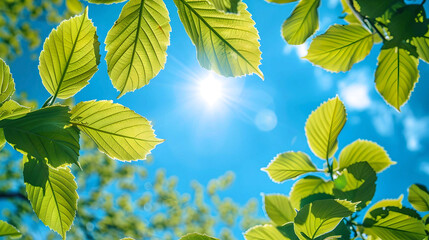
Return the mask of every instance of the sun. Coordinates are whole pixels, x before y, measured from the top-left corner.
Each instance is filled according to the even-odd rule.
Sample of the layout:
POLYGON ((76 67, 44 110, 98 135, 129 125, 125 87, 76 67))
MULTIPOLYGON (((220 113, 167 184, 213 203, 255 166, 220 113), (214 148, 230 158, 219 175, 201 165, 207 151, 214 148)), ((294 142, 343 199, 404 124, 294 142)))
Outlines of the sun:
POLYGON ((224 96, 223 91, 224 93, 224 90, 221 81, 213 76, 214 75, 209 75, 198 83, 198 91, 201 98, 205 101, 207 105, 213 107, 217 105, 223 100, 224 96))

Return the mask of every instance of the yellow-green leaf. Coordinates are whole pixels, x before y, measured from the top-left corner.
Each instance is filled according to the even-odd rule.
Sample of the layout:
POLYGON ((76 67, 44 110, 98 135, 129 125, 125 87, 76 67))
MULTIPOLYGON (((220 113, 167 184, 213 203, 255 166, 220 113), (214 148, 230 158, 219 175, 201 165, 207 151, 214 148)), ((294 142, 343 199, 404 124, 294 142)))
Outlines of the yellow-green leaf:
POLYGON ((65 164, 78 164, 79 148, 80 150, 79 139, 79 132, 77 128, 70 125, 70 117, 69 108, 64 106, 53 106, 30 112, 18 119, 5 119, 0 121, 0 128, 3 128, 6 140, 16 149, 25 154, 26 153, 38 159, 46 160, 52 166, 56 168, 65 164))
POLYGON ((314 194, 322 194, 333 195, 333 189, 334 185, 332 181, 326 181, 320 177, 312 176, 307 176, 297 181, 293 186, 290 193, 290 200, 294 209, 301 209, 301 201, 305 198, 310 196, 314 194))
POLYGON ((392 161, 387 153, 382 147, 375 143, 370 141, 364 140, 359 139, 344 148, 341 152, 339 158, 339 170, 346 168, 351 165, 358 162, 367 162, 377 173, 382 171, 391 165, 392 165, 397 163, 392 161))
POLYGON ((346 15, 344 18, 344 20, 351 24, 355 23, 356 24, 361 24, 361 22, 359 20, 353 13, 347 2, 349 0, 341 0, 341 2, 343 9, 343 13, 347 14, 346 15))
POLYGON ((270 3, 275 3, 280 4, 289 3, 297 1, 298 0, 264 0, 270 3))
POLYGON ((393 207, 402 208, 402 201, 403 197, 402 195, 397 199, 384 199, 374 204, 367 212, 364 217, 365 218, 371 218, 371 214, 370 216, 371 211, 372 211, 378 208, 393 207))
POLYGON ((285 223, 292 222, 296 214, 295 210, 292 206, 290 201, 288 197, 280 194, 271 194, 267 195, 264 195, 264 207, 266 212, 268 216, 276 225, 281 226, 285 224, 285 223))
POLYGON ((35 212, 41 221, 59 234, 65 239, 66 237, 66 232, 70 229, 74 219, 77 207, 78 194, 76 193, 77 185, 73 176, 68 167, 54 169, 54 168, 47 166, 44 160, 40 160, 30 157, 24 156, 24 180, 28 197, 35 212))
POLYGON ((297 214, 294 220, 294 229, 297 236, 302 240, 314 239, 318 237, 335 229, 336 227, 344 217, 350 216, 352 214, 356 211, 356 205, 350 202, 342 200, 327 199, 325 200, 318 200, 304 206, 297 214))
POLYGON ((0 219, 0 237, 8 236, 11 237, 16 238, 21 236, 21 233, 13 226, 4 221, 1 221, 0 219))
POLYGON ((186 234, 186 235, 180 238, 180 240, 217 240, 219 239, 208 236, 204 234, 194 233, 189 233, 191 234, 186 234))
POLYGON ((74 14, 78 14, 82 12, 83 10, 83 6, 79 0, 66 0, 66 5, 70 12, 72 12, 74 14))
POLYGON ((429 63, 429 32, 422 37, 417 37, 413 38, 412 42, 415 47, 416 45, 417 54, 418 52, 419 57, 427 63, 429 63))
POLYGON ((282 235, 274 226, 266 224, 267 225, 258 225, 254 227, 251 228, 244 233, 244 238, 247 240, 287 240, 287 238, 282 235))
POLYGON ((9 66, 0 58, 0 103, 2 103, 9 99, 13 94, 15 91, 15 84, 11 74, 9 66))
POLYGON ((242 0, 208 0, 210 3, 214 5, 217 10, 222 11, 228 13, 238 13, 238 3, 242 0))
POLYGON ((272 180, 275 182, 282 182, 286 180, 295 178, 303 174, 311 172, 316 172, 317 170, 313 163, 311 161, 308 155, 302 152, 287 152, 278 155, 273 159, 267 167, 262 170, 267 172, 272 180))
POLYGON ((4 104, 0 106, 0 120, 7 119, 15 119, 20 117, 24 115, 29 112, 30 112, 31 109, 27 107, 23 106, 16 102, 12 100, 7 100, 9 101, 4 102, 4 104))
POLYGON ((429 193, 426 187, 422 185, 418 184, 412 184, 408 190, 409 195, 408 196, 408 200, 415 209, 422 212, 429 211, 429 193))
POLYGON ((304 57, 314 64, 322 67, 327 70, 335 72, 345 71, 349 71, 354 64, 364 59, 369 53, 373 45, 373 40, 372 33, 360 25, 332 25, 327 31, 327 32, 314 38, 309 47, 307 56, 304 57))
POLYGON ((167 55, 166 51, 170 41, 170 33, 171 29, 169 15, 167 8, 162 0, 131 0, 124 5, 118 20, 108 33, 106 39, 106 47, 107 53, 106 58, 109 75, 115 88, 120 91, 119 98, 126 93, 140 88, 148 84, 150 80, 156 76, 165 65, 167 55))
POLYGON ((107 4, 118 3, 126 1, 127 0, 86 0, 87 2, 97 4, 107 4))
POLYGON ((309 146, 315 155, 322 159, 330 159, 338 149, 338 143, 337 138, 345 124, 347 116, 345 107, 338 96, 325 102, 314 111, 311 114, 307 120, 305 127, 306 134, 309 146))
POLYGON ((87 102, 81 102, 72 109, 71 123, 75 125, 93 139, 97 145, 99 150, 114 158, 126 161, 144 159, 156 145, 164 140, 157 139, 151 126, 150 122, 130 109, 119 104, 115 104, 110 101, 89 101, 87 102))
POLYGON ((283 23, 282 28, 282 35, 288 44, 294 45, 298 45, 302 44, 317 30, 319 26, 319 22, 317 9, 320 4, 320 0, 301 0, 293 11, 290 17, 283 23))
POLYGON ((180 18, 189 36, 196 47, 197 51, 197 57, 202 67, 212 70, 224 76, 232 77, 255 73, 263 79, 263 74, 259 68, 261 55, 258 32, 254 26, 255 22, 252 20, 251 15, 247 10, 247 5, 241 1, 238 5, 238 14, 232 14, 218 11, 215 6, 204 0, 174 0, 177 7, 180 18))
POLYGON ((418 59, 411 55, 407 50, 397 47, 392 47, 394 48, 382 49, 378 58, 378 64, 375 75, 376 88, 383 97, 386 102, 394 107, 399 111, 401 106, 407 102, 418 80, 419 75, 418 70, 418 59))
POLYGON ((88 17, 88 7, 83 14, 62 22, 57 29, 53 30, 45 42, 40 56, 39 71, 43 84, 49 93, 56 98, 66 99, 73 96, 89 83, 88 82, 98 69, 99 59, 99 45, 98 38, 96 34, 96 29, 88 17))

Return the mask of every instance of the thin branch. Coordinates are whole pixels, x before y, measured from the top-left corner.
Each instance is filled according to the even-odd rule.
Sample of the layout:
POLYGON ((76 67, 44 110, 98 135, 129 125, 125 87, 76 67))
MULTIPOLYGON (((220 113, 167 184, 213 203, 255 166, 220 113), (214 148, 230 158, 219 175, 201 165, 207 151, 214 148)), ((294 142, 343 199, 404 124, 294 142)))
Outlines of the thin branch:
POLYGON ((0 200, 1 198, 12 199, 19 199, 24 201, 29 202, 29 201, 26 196, 19 192, 0 192, 0 200))
MULTIPOLYGON (((354 0, 346 0, 347 3, 352 12, 358 19, 361 23, 361 24, 366 26, 369 29, 374 32, 378 34, 380 38, 384 41, 386 40, 384 36, 380 31, 375 25, 376 24, 372 22, 368 19, 360 14, 355 7, 352 1, 354 0)), ((427 0, 422 0, 425 1, 427 0)))

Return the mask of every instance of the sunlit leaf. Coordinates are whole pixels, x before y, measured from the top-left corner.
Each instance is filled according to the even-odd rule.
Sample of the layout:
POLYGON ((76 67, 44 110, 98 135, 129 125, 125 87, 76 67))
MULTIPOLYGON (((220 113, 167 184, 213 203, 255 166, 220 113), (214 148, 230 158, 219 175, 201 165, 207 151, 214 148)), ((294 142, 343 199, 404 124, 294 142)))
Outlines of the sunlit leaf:
POLYGON ((264 207, 266 212, 268 216, 276 225, 280 226, 286 224, 284 223, 292 222, 296 214, 295 210, 292 206, 290 201, 288 197, 280 194, 271 194, 267 195, 264 195, 264 207))
POLYGON ((194 233, 190 233, 192 234, 188 234, 180 238, 180 240, 219 240, 216 238, 210 237, 204 234, 194 233))
POLYGON ((15 91, 15 84, 11 74, 9 66, 0 58, 0 103, 4 102, 12 96, 15 91))
POLYGON ((215 6, 206 1, 198 0, 174 0, 177 7, 180 18, 189 36, 196 47, 197 51, 197 57, 202 67, 213 70, 223 76, 232 77, 255 73, 263 79, 263 74, 259 68, 261 57, 260 45, 258 41, 259 37, 257 30, 254 26, 255 22, 252 20, 251 15, 247 10, 247 5, 241 1, 238 5, 238 14, 231 14, 218 11, 215 6))
POLYGON ((20 237, 21 235, 21 234, 15 227, 11 225, 6 222, 0 220, 0 237, 8 236, 11 237, 20 237))
POLYGON ((401 208, 402 206, 402 201, 403 197, 402 195, 397 199, 384 199, 374 204, 367 212, 364 217, 365 218, 371 218, 370 212, 378 208, 393 207, 401 208))
POLYGON ((321 193, 331 195, 333 194, 333 187, 334 185, 332 181, 326 181, 319 177, 313 176, 307 176, 297 181, 293 186, 290 193, 290 199, 292 206, 296 209, 300 209, 302 204, 301 205, 301 200, 311 195, 321 193))
POLYGON ((319 22, 317 9, 320 4, 320 0, 301 0, 293 11, 290 17, 283 23, 282 28, 282 35, 288 44, 294 45, 298 45, 302 44, 317 30, 319 26, 319 22))
POLYGON ((294 229, 294 223, 292 222, 290 222, 282 226, 278 226, 277 229, 286 239, 291 240, 299 240, 299 239, 296 235, 294 229))
POLYGON ((421 37, 417 37, 413 38, 412 42, 415 47, 416 45, 417 54, 418 52, 419 57, 427 63, 429 63, 429 30, 425 35, 421 37))
POLYGON ((338 200, 329 199, 325 200, 319 200, 309 204, 305 205, 297 214, 294 221, 294 227, 296 235, 302 240, 313 239, 318 237, 335 229, 338 224, 340 223, 343 218, 349 216, 355 212, 355 204, 342 200, 338 200))
POLYGON ((6 140, 18 150, 22 152, 43 160, 47 160, 48 163, 55 168, 65 164, 78 163, 79 149, 79 132, 77 128, 70 126, 70 117, 69 108, 64 106, 52 106, 28 113, 22 117, 15 119, 5 119, 0 122, 0 127, 3 128, 6 140))
POLYGON ((289 240, 281 234, 274 226, 270 225, 266 224, 268 225, 260 225, 253 227, 245 232, 244 236, 246 240, 289 240))
POLYGON ((106 39, 106 47, 107 53, 106 58, 109 75, 115 88, 120 91, 119 98, 126 93, 142 87, 148 84, 151 79, 155 77, 164 66, 166 62, 166 51, 170 41, 170 31, 171 31, 169 15, 167 8, 162 0, 154 0, 150 1, 138 0, 130 0, 124 6, 118 19, 113 27, 108 33, 106 39))
POLYGON ((210 3, 214 5, 217 10, 229 13, 238 13, 238 3, 242 0, 208 0, 210 3))
POLYGON ((398 47, 391 47, 393 48, 382 49, 378 58, 378 65, 375 76, 376 87, 387 103, 399 110, 402 105, 406 103, 410 96, 418 79, 419 75, 417 67, 418 67, 418 59, 413 56, 405 49, 398 47))
POLYGON ((264 0, 271 3, 283 4, 286 3, 294 2, 298 0, 264 0))
POLYGON ((355 23, 357 24, 361 24, 361 22, 359 20, 353 13, 347 2, 349 1, 347 0, 341 0, 341 2, 343 9, 343 13, 347 14, 346 15, 344 18, 344 20, 351 24, 355 23))
POLYGON ((126 1, 127 0, 85 0, 90 3, 101 4, 107 4, 118 3, 126 1))
POLYGON ((113 158, 126 161, 142 159, 146 159, 146 155, 158 144, 163 141, 156 138, 150 122, 133 111, 119 104, 115 104, 110 101, 89 101, 87 102, 81 102, 72 109, 71 123, 77 126, 80 130, 84 132, 94 140, 100 150, 113 158))
POLYGON ((345 147, 341 152, 339 158, 339 170, 346 168, 351 165, 358 162, 367 162, 377 173, 382 171, 391 165, 397 163, 392 161, 386 151, 382 147, 375 143, 370 141, 364 140, 359 139, 345 147))
POLYGON ((424 216, 422 220, 423 224, 425 225, 425 229, 428 234, 429 232, 429 214, 428 214, 424 216))
POLYGON ((79 0, 66 0, 66 5, 70 12, 72 12, 74 14, 78 14, 82 12, 83 10, 83 6, 80 2, 79 0))
POLYGON ((415 209, 422 212, 429 211, 429 192, 427 188, 423 185, 419 184, 412 184, 408 190, 409 194, 408 196, 408 200, 415 209))
POLYGON ((372 33, 360 25, 332 25, 327 31, 327 32, 314 38, 309 47, 307 56, 304 57, 314 64, 322 67, 327 70, 335 72, 345 71, 349 71, 355 63, 359 62, 365 58, 369 54, 373 44, 373 40, 372 33))
POLYGON ((89 83, 88 82, 98 69, 99 57, 99 43, 97 39, 96 30, 92 22, 88 17, 88 8, 82 15, 74 17, 61 23, 58 28, 53 30, 45 42, 40 56, 39 71, 43 84, 50 94, 56 98, 66 99, 73 96, 89 83))
POLYGON ((282 182, 286 180, 295 178, 303 174, 311 172, 316 172, 317 170, 313 163, 311 161, 308 155, 302 152, 287 152, 278 155, 273 159, 267 167, 262 170, 266 171, 274 182, 282 182))
POLYGON ((331 231, 316 238, 314 239, 317 240, 348 240, 352 239, 350 236, 351 232, 350 229, 351 228, 346 225, 344 220, 343 220, 336 226, 334 230, 331 231))
POLYGON ((372 18, 375 18, 380 16, 394 4, 398 2, 401 2, 403 0, 385 0, 381 1, 367 0, 355 0, 358 4, 359 5, 360 13, 365 16, 372 18))
POLYGON ((27 107, 23 106, 16 102, 12 100, 7 100, 9 101, 4 102, 4 104, 0 106, 0 120, 7 119, 13 119, 18 118, 24 115, 29 112, 30 112, 31 109, 27 107))
POLYGON ((328 159, 332 157, 338 148, 338 143, 337 138, 345 124, 347 116, 344 104, 341 101, 338 96, 325 102, 314 111, 311 114, 307 120, 305 127, 306 134, 309 146, 315 155, 322 159, 328 159))
POLYGON ((24 156, 24 180, 28 197, 35 212, 42 222, 53 230, 57 232, 65 239, 66 237, 66 233, 71 227, 76 213, 78 196, 76 191, 77 187, 73 176, 68 167, 53 169, 55 168, 50 167, 42 160, 24 156))

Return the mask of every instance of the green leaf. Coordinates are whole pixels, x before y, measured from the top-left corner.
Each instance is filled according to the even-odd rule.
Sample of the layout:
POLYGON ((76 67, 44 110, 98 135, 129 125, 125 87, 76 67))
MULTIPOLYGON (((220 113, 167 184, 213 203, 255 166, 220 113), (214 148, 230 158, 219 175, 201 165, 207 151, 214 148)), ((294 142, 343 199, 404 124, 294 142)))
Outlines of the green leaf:
POLYGON ((24 115, 29 112, 30 112, 30 108, 23 106, 16 102, 12 100, 7 100, 9 101, 4 102, 4 104, 0 106, 0 120, 7 119, 15 119, 20 117, 24 115))
POLYGON ((367 0, 355 0, 358 4, 359 5, 360 13, 364 16, 370 17, 371 18, 375 18, 380 16, 392 6, 396 3, 404 0, 385 0, 381 1, 367 0))
POLYGON ((421 37, 417 37, 413 38, 412 43, 416 48, 419 57, 427 63, 429 63, 429 30, 425 35, 421 37))
POLYGON ((114 158, 126 161, 144 159, 156 145, 164 140, 157 139, 151 126, 150 122, 143 117, 137 114, 133 111, 119 104, 115 104, 110 101, 89 101, 80 103, 71 110, 71 123, 75 125, 93 139, 97 145, 99 150, 114 158))
POLYGON ((66 5, 69 11, 74 14, 78 14, 82 12, 83 10, 83 6, 80 2, 79 0, 66 0, 66 5))
POLYGON ((106 39, 106 47, 107 53, 106 58, 109 75, 115 88, 120 91, 119 98, 128 92, 133 91, 148 84, 150 80, 156 76, 164 66, 166 62, 167 48, 170 42, 170 35, 171 29, 169 15, 167 8, 162 0, 154 0, 150 1, 140 0, 131 0, 124 5, 118 20, 108 33, 106 39))
POLYGON ((322 67, 327 70, 335 72, 345 71, 349 71, 355 63, 362 61, 370 52, 373 45, 373 40, 372 33, 360 25, 332 25, 327 31, 327 32, 314 38, 309 47, 307 56, 304 57, 314 64, 322 67))
POLYGON ((350 237, 351 233, 350 229, 351 228, 346 225, 344 220, 343 219, 335 228, 335 229, 328 233, 322 235, 316 238, 315 240, 335 240, 333 239, 340 240, 348 240, 352 239, 350 237))
POLYGON ((318 237, 335 229, 338 224, 340 223, 343 218, 349 216, 355 212, 356 205, 347 201, 339 200, 328 199, 326 200, 319 200, 309 204, 305 205, 297 214, 294 220, 294 227, 296 235, 302 240, 313 239, 318 237))
POLYGON ((80 146, 79 143, 79 132, 77 128, 70 126, 70 117, 69 108, 64 106, 52 106, 28 113, 24 116, 17 119, 5 119, 0 122, 0 128, 3 128, 6 140, 18 150, 25 154, 26 153, 38 159, 47 160, 49 164, 55 168, 67 164, 75 163, 78 165, 78 159, 80 146))
POLYGON ((334 182, 334 187, 333 192, 336 198, 341 199, 348 200, 354 203, 357 203, 357 209, 359 210, 367 206, 372 199, 375 193, 376 187, 375 183, 377 179, 376 173, 367 162, 359 162, 348 166, 334 182), (345 185, 341 184, 338 187, 338 182, 342 182, 340 181, 345 181, 345 185))
POLYGON ((337 138, 345 124, 347 116, 345 107, 338 96, 325 102, 314 111, 311 114, 307 120, 305 127, 306 134, 309 146, 315 155, 322 159, 328 159, 332 157, 338 148, 338 143, 337 138))
POLYGON ((15 227, 11 225, 6 222, 0 220, 0 237, 6 236, 13 237, 21 237, 21 234, 15 227))
POLYGON ((397 199, 384 199, 378 202, 371 207, 367 212, 364 217, 365 218, 372 218, 370 213, 374 210, 380 208, 393 207, 402 208, 402 200, 403 196, 402 195, 397 199))
POLYGON ((265 0, 266 2, 273 3, 281 4, 294 2, 298 0, 265 0))
POLYGON ((210 237, 204 234, 194 233, 190 233, 192 234, 188 234, 180 238, 180 240, 219 240, 216 238, 210 237))
POLYGON ((285 152, 287 153, 278 154, 270 163, 266 168, 262 169, 263 171, 267 172, 271 179, 275 182, 279 183, 289 179, 292 179, 309 172, 316 172, 317 170, 313 163, 311 161, 308 155, 302 152, 285 152))
POLYGON ((280 226, 286 224, 284 223, 292 222, 296 214, 295 210, 292 206, 290 201, 288 197, 280 194, 271 194, 267 195, 264 195, 264 204, 265 210, 268 216, 276 225, 280 226))
POLYGON ((425 215, 422 220, 422 221, 425 226, 425 230, 429 235, 429 214, 425 215))
POLYGON ((353 12, 349 6, 347 2, 349 0, 341 0, 341 2, 343 9, 343 13, 347 14, 346 15, 344 18, 344 20, 351 24, 361 24, 360 20, 353 14, 353 12))
POLYGON ((423 5, 419 4, 409 4, 399 8, 398 8, 390 18, 387 24, 388 31, 393 40, 397 42, 410 40, 416 37, 423 37, 428 31, 428 24, 425 11, 423 5))
POLYGON ((295 45, 299 45, 304 43, 309 37, 315 33, 319 26, 319 22, 317 9, 320 4, 320 0, 301 0, 293 11, 290 17, 283 23, 282 28, 282 35, 285 40, 288 44, 295 45))
POLYGON ((291 240, 299 240, 299 239, 296 235, 294 229, 294 223, 292 222, 290 222, 282 226, 278 226, 277 229, 286 239, 291 240))
POLYGON ((66 99, 73 96, 89 83, 88 82, 98 69, 99 59, 99 45, 98 38, 96 34, 96 29, 88 17, 88 8, 82 15, 74 17, 61 23, 58 28, 53 30, 45 42, 40 57, 39 71, 43 84, 49 93, 56 98, 66 99))
POLYGON ((15 84, 11 74, 9 66, 0 58, 0 103, 2 103, 9 99, 14 93, 15 91, 15 84))
POLYGON ((86 0, 87 2, 97 4, 107 4, 118 3, 126 1, 127 0, 86 0))
POLYGON ((407 102, 411 94, 418 79, 419 75, 417 67, 418 67, 418 59, 410 54, 408 51, 399 47, 394 47, 390 48, 384 48, 382 49, 378 58, 378 64, 375 76, 376 88, 383 97, 386 102, 394 107, 399 111, 401 106, 407 102))
POLYGON ((258 225, 248 230, 244 233, 244 238, 247 240, 288 240, 288 238, 285 238, 274 226, 266 224, 267 225, 258 225))
POLYGON ((238 3, 242 0, 208 0, 210 3, 214 5, 217 10, 222 11, 228 13, 238 13, 238 3))
POLYGON ((429 193, 428 189, 424 186, 420 184, 412 184, 408 190, 409 194, 408 196, 408 200, 415 209, 422 212, 429 211, 429 193))
POLYGON ((322 193, 332 195, 333 193, 333 187, 334 185, 332 181, 326 181, 320 177, 312 176, 307 176, 297 181, 293 186, 290 193, 290 200, 294 209, 301 209, 301 201, 305 198, 314 194, 322 193))
POLYGON ((41 221, 59 234, 65 239, 66 237, 66 233, 71 227, 76 213, 78 196, 77 191, 76 193, 77 185, 73 176, 68 167, 53 169, 55 168, 50 167, 42 160, 36 160, 35 158, 24 156, 24 180, 28 197, 35 212, 41 221))
POLYGON ((196 47, 197 51, 197 57, 202 67, 216 72, 224 76, 232 77, 255 73, 263 79, 263 74, 259 68, 261 55, 258 32, 254 26, 255 22, 252 20, 251 15, 247 10, 247 5, 241 1, 238 5, 238 14, 230 14, 219 11, 213 5, 206 1, 196 0, 174 0, 177 7, 180 18, 189 36, 196 47))
POLYGON ((370 141, 364 140, 359 139, 345 147, 341 152, 339 158, 339 169, 340 171, 355 163, 360 162, 367 162, 377 173, 382 171, 392 165, 397 163, 392 161, 387 153, 382 147, 375 143, 370 141))

